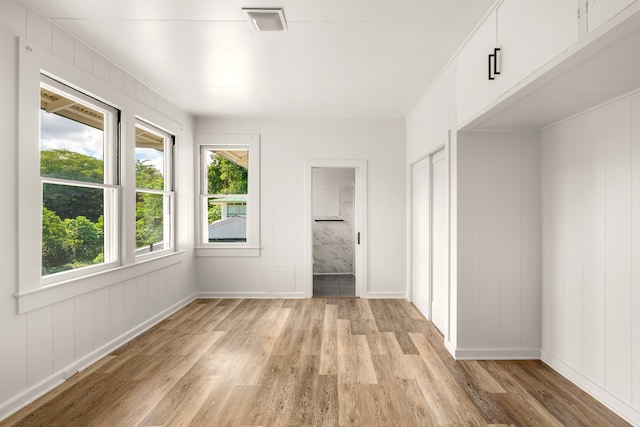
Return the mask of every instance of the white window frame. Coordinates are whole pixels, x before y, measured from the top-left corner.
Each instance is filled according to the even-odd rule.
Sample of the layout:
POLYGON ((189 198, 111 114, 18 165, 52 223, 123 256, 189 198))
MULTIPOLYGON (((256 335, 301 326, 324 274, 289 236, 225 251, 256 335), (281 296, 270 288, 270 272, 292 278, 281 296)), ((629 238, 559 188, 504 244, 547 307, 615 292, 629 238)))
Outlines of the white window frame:
MULTIPOLYGON (((187 254, 180 248, 182 244, 191 245, 191 238, 181 241, 180 234, 182 226, 191 228, 191 221, 180 221, 179 213, 174 212, 174 251, 148 260, 135 258, 135 170, 130 160, 134 153, 134 126, 136 117, 143 117, 159 127, 176 136, 177 144, 183 135, 180 123, 127 94, 122 87, 117 87, 94 75, 88 70, 53 54, 50 50, 20 37, 17 41, 18 53, 18 98, 17 130, 18 134, 17 179, 17 268, 18 279, 15 291, 16 312, 22 314, 129 280, 146 273, 183 262, 187 254), (40 173, 40 85, 41 75, 46 75, 97 100, 119 109, 121 122, 118 133, 121 138, 119 180, 119 196, 111 208, 114 219, 119 222, 119 232, 114 234, 113 246, 119 251, 119 262, 111 268, 107 267, 102 271, 79 269, 71 271, 83 271, 78 277, 67 277, 51 284, 42 284, 40 267, 42 238, 42 197, 40 173)), ((177 194, 188 183, 181 175, 174 175, 177 194)), ((174 150, 174 171, 183 164, 180 160, 180 150, 174 150)))
MULTIPOLYGON (((164 140, 164 153, 163 157, 164 179, 164 190, 157 190, 141 188, 135 188, 136 195, 139 193, 162 194, 164 202, 163 211, 164 217, 163 222, 164 226, 163 234, 166 247, 160 250, 140 255, 136 255, 136 262, 143 261, 165 255, 169 253, 175 252, 175 211, 174 168, 174 157, 175 135, 168 132, 137 117, 135 127, 140 128, 152 133, 162 136, 164 140), (165 237, 168 233, 168 238, 165 237)), ((135 250, 139 250, 136 246, 135 250)))
MULTIPOLYGON (((45 184, 51 184, 103 189, 104 193, 104 263, 74 269, 44 276, 42 274, 42 234, 40 226, 40 244, 38 249, 40 266, 40 286, 46 286, 111 269, 120 265, 120 235, 121 231, 119 210, 121 194, 119 179, 119 110, 101 101, 96 100, 78 89, 72 88, 46 75, 41 75, 40 86, 53 91, 103 113, 105 118, 103 150, 104 176, 102 183, 95 183, 56 178, 42 177, 39 172, 40 182, 40 224, 42 224, 43 188, 45 184)), ((40 168, 38 159, 38 169, 40 168)))
POLYGON ((196 167, 198 176, 197 197, 198 203, 196 220, 198 225, 196 229, 196 256, 259 256, 260 252, 260 146, 259 135, 196 135, 196 143, 198 156, 196 167), (248 180, 247 203, 247 242, 208 242, 208 201, 211 195, 207 194, 207 160, 205 152, 209 150, 237 150, 244 149, 248 150, 248 180))

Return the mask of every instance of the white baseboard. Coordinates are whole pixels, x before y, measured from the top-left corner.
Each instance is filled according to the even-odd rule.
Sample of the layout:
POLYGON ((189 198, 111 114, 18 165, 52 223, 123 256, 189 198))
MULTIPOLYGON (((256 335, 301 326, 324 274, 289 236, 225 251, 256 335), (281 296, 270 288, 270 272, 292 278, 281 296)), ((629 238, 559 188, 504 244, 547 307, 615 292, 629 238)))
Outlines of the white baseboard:
POLYGON ((374 299, 406 299, 406 292, 367 292, 362 295, 359 295, 363 298, 374 299))
POLYGON ((456 360, 540 360, 540 349, 536 348, 451 348, 447 347, 456 360))
POLYGON ((0 404, 0 421, 8 417, 22 408, 48 392, 65 381, 65 372, 81 371, 109 354, 113 351, 160 322, 196 299, 195 293, 171 306, 97 349, 75 361, 71 364, 61 369, 38 383, 33 385, 9 400, 0 404))
POLYGON ((329 273, 315 273, 314 271, 313 275, 316 276, 327 276, 332 275, 330 276, 339 275, 352 275, 356 274, 353 272, 329 273))
POLYGON ((630 405, 613 395, 601 386, 597 384, 557 358, 549 352, 541 350, 541 360, 546 364, 583 390, 631 424, 631 425, 640 426, 640 411, 636 410, 630 405))
POLYGON ((300 299, 305 298, 305 292, 198 292, 196 296, 197 298, 208 299, 280 299, 284 298, 293 299, 300 299))

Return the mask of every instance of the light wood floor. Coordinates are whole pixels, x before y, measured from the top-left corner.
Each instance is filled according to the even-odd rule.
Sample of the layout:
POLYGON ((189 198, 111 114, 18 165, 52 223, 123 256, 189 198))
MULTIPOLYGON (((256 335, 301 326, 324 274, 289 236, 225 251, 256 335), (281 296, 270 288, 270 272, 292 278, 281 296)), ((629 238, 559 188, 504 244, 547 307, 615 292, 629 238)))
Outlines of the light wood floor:
POLYGON ((410 303, 402 300, 327 299, 315 298, 303 300, 197 300, 0 424, 14 426, 183 426, 260 426, 337 425, 389 426, 468 425, 599 426, 627 424, 545 365, 536 361, 454 361, 443 347, 441 337, 410 303))

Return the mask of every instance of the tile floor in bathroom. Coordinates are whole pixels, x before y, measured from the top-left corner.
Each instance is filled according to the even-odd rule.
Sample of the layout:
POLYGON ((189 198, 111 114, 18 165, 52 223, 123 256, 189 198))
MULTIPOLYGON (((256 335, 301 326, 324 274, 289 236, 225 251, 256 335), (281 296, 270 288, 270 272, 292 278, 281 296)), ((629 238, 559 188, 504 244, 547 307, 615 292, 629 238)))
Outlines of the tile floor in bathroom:
POLYGON ((313 278, 313 297, 355 297, 355 275, 345 274, 314 275, 313 278))

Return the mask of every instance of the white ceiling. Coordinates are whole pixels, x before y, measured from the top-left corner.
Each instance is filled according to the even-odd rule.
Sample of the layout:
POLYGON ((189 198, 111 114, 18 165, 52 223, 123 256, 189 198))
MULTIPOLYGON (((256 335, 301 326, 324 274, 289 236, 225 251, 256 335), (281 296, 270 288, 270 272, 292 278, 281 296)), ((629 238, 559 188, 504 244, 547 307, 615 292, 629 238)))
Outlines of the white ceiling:
POLYGON ((404 118, 495 0, 306 0, 144 0, 24 0, 29 4, 186 111, 198 116, 358 118, 404 118), (283 7, 288 24, 289 32, 269 33, 253 33, 242 15, 242 7, 283 7))

